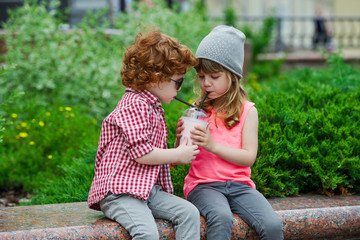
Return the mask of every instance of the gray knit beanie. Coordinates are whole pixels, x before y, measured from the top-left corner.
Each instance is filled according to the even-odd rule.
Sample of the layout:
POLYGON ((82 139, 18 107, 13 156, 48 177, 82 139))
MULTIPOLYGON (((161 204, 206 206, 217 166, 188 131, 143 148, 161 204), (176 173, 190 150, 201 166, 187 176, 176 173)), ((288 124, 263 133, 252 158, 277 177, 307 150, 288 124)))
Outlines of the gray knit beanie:
POLYGON ((198 58, 202 58, 206 59, 211 60, 221 65, 241 78, 242 78, 244 58, 244 45, 245 37, 244 33, 237 29, 233 27, 222 25, 216 27, 202 40, 197 49, 195 56, 198 58))

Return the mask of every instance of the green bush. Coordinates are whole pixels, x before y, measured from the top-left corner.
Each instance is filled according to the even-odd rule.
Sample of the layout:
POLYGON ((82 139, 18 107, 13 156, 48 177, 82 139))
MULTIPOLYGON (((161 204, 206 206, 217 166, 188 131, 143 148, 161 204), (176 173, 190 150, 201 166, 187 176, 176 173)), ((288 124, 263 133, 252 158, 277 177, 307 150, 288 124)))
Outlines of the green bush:
MULTIPOLYGON (((2 142, 3 134, 3 133, 5 129, 5 119, 3 118, 3 114, 0 110, 0 143, 2 142)), ((3 77, 4 72, 5 74, 5 68, 3 67, 1 67, 0 72, 0 79, 4 78, 3 77)), ((0 106, 4 105, 6 100, 7 99, 0 99, 0 106)))
POLYGON ((249 41, 250 41, 252 50, 252 58, 253 64, 256 63, 258 55, 265 52, 266 48, 270 46, 271 42, 273 39, 273 35, 275 32, 276 23, 277 23, 275 18, 273 17, 269 17, 265 18, 259 30, 253 26, 249 26, 247 25, 243 27, 243 31, 249 41))
POLYGON ((203 10, 195 7, 186 12, 175 12, 167 8, 164 0, 154 0, 154 5, 150 12, 146 5, 147 4, 139 4, 136 13, 131 12, 121 15, 115 22, 115 28, 124 32, 122 39, 130 45, 134 40, 135 35, 140 31, 146 29, 150 26, 156 26, 163 32, 178 39, 187 46, 194 52, 202 38, 211 31, 213 26, 210 24, 204 16, 203 10))
POLYGON ((1 107, 2 116, 9 124, 3 134, 3 142, 0 146, 0 189, 21 187, 30 192, 40 187, 43 182, 55 177, 57 173, 56 167, 61 163, 68 163, 75 157, 79 155, 79 149, 89 144, 97 144, 100 124, 105 114, 111 111, 124 91, 119 82, 119 69, 125 45, 121 45, 120 36, 105 34, 106 21, 102 26, 94 27, 101 15, 90 15, 76 28, 69 32, 61 30, 62 22, 55 18, 55 12, 48 12, 45 4, 38 5, 26 0, 24 6, 11 12, 9 21, 5 24, 7 53, 3 57, 5 65, 14 65, 15 69, 10 67, 0 79, 0 99, 7 99, 19 92, 26 92, 23 96, 12 99, 11 103, 1 107))
POLYGON ((260 115, 259 138, 259 147, 258 158, 252 169, 252 175, 260 191, 267 196, 284 196, 307 192, 320 192, 328 194, 355 192, 359 194, 360 172, 359 148, 360 140, 360 91, 360 84, 358 80, 359 71, 352 67, 343 63, 337 55, 332 55, 328 61, 331 67, 319 70, 309 68, 290 71, 280 79, 261 84, 262 90, 251 94, 252 98, 256 103, 260 115))
POLYGON ((15 91, 23 91, 35 93, 41 97, 49 105, 53 104, 53 99, 60 99, 66 105, 80 104, 88 107, 88 112, 96 117, 102 117, 107 110, 115 104, 118 97, 122 90, 119 83, 119 69, 125 45, 121 45, 119 35, 109 35, 104 33, 105 24, 93 29, 93 21, 100 17, 96 15, 90 16, 81 24, 81 28, 76 28, 68 32, 61 29, 62 23, 55 16, 55 12, 48 12, 45 5, 34 5, 26 2, 23 7, 11 12, 11 16, 4 29, 8 32, 6 36, 6 45, 7 51, 5 55, 6 64, 16 64, 16 70, 7 72, 7 79, 0 82, 0 95, 6 95, 15 91))
POLYGON ((18 103, 4 106, 3 110, 9 113, 8 120, 9 123, 4 134, 3 142, 0 148, 0 184, 1 188, 8 186, 19 187, 23 186, 28 192, 39 187, 45 179, 52 178, 56 173, 56 168, 59 164, 70 162, 72 158, 78 156, 80 148, 89 144, 96 145, 99 133, 99 129, 97 121, 87 115, 83 114, 80 108, 76 106, 70 106, 61 104, 61 102, 48 105, 39 101, 36 97, 26 93, 20 100, 23 100, 23 104, 18 103), (29 104, 24 99, 33 103, 29 104))
POLYGON ((251 73, 256 76, 257 80, 265 80, 274 76, 278 76, 280 74, 281 68, 283 64, 283 60, 265 61, 261 61, 258 56, 262 53, 268 52, 268 49, 272 42, 274 38, 275 29, 277 22, 274 17, 268 17, 263 20, 261 27, 259 29, 255 27, 250 25, 246 25, 241 28, 246 36, 246 41, 251 47, 251 63, 248 63, 251 69, 251 73))
POLYGON ((236 15, 236 11, 235 10, 232 6, 233 6, 233 2, 232 0, 226 4, 228 4, 228 7, 223 10, 225 25, 234 26, 232 27, 237 27, 236 24, 237 19, 236 15))

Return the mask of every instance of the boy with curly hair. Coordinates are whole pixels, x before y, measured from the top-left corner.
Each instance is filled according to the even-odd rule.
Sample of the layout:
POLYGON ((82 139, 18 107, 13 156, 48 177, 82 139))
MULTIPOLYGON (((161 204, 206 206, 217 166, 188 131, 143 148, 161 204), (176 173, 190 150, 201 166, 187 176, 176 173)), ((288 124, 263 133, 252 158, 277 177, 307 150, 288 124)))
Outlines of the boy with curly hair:
POLYGON ((136 36, 134 44, 126 49, 121 72, 122 82, 126 89, 125 93, 114 110, 103 120, 95 164, 95 175, 89 193, 88 204, 90 208, 103 211, 106 217, 116 221, 120 224, 129 232, 133 239, 159 239, 155 217, 169 220, 175 225, 176 239, 187 239, 192 240, 200 238, 200 216, 197 208, 187 201, 173 194, 169 164, 189 164, 199 152, 197 145, 187 146, 186 141, 178 147, 173 149, 167 149, 167 128, 161 103, 167 104, 174 100, 184 79, 184 75, 191 67, 196 65, 197 61, 189 48, 183 45, 173 38, 162 33, 158 29, 136 36))

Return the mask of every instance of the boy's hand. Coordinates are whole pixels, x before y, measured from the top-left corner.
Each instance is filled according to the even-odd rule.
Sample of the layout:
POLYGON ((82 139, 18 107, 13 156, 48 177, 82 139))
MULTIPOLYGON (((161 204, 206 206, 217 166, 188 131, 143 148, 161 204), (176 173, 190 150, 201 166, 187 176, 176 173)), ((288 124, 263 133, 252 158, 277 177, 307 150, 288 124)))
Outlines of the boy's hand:
POLYGON ((197 145, 195 145, 187 146, 188 140, 189 139, 185 138, 182 144, 181 144, 175 149, 179 151, 179 157, 177 162, 175 163, 180 165, 189 164, 195 159, 197 154, 200 152, 197 145))
POLYGON ((179 146, 181 137, 182 137, 182 132, 184 129, 184 125, 183 127, 184 122, 183 119, 179 119, 177 123, 176 132, 176 140, 174 146, 176 149, 179 146))

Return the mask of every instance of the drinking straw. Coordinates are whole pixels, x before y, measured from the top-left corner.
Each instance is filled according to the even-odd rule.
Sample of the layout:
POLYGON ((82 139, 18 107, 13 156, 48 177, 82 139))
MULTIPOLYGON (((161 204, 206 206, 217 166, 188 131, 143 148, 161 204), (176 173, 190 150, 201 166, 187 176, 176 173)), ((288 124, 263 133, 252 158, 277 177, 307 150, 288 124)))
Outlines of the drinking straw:
POLYGON ((191 107, 195 107, 195 106, 177 97, 175 97, 175 99, 191 107))
POLYGON ((202 100, 199 105, 198 110, 200 110, 205 100, 209 94, 209 92, 207 92, 202 100))
POLYGON ((195 118, 197 119, 201 108, 205 100, 209 94, 209 92, 207 92, 202 100, 199 105, 199 107, 198 107, 196 112, 195 113, 195 118))

